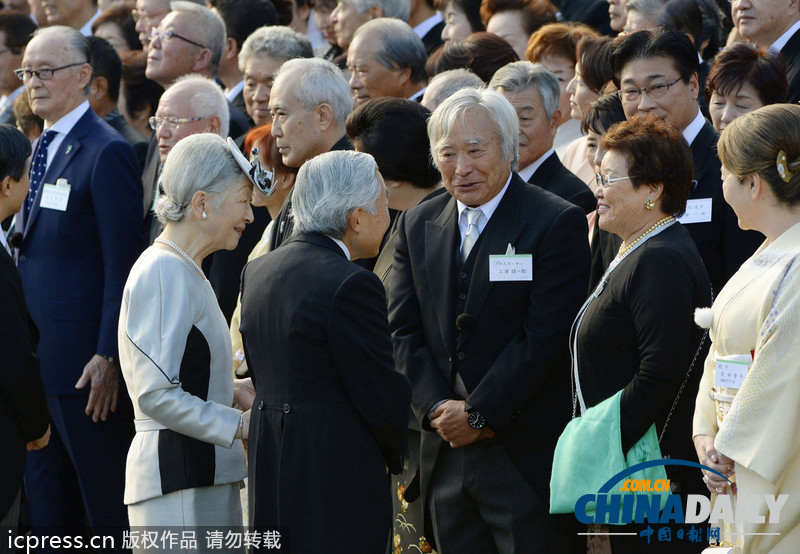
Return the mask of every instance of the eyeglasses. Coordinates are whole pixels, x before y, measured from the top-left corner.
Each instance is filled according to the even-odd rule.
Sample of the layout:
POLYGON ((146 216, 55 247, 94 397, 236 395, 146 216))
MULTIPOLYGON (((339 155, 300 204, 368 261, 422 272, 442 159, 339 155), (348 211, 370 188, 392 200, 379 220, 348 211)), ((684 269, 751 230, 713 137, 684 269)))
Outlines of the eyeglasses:
POLYGON ((161 42, 166 42, 174 37, 201 48, 206 49, 205 46, 197 42, 191 40, 174 32, 172 29, 159 30, 155 28, 151 32, 150 39, 151 43, 157 36, 161 42))
POLYGON ((639 100, 641 94, 645 94, 652 98, 659 98, 664 96, 668 92, 669 88, 681 80, 681 76, 670 83, 659 83, 643 88, 639 88, 633 87, 621 89, 617 93, 621 100, 631 102, 639 100))
POLYGON ((595 179, 596 185, 601 186, 604 188, 607 188, 614 182, 626 179, 631 179, 631 176, 626 176, 622 177, 612 178, 605 174, 595 174, 595 179))
POLYGON ((36 70, 26 69, 16 69, 13 73, 19 80, 24 81, 31 79, 34 75, 39 79, 44 81, 52 79, 55 72, 66 68, 87 64, 90 62, 78 62, 55 68, 48 68, 36 70))
POLYGON ((167 125, 175 130, 179 129, 182 124, 199 121, 207 118, 205 117, 179 118, 171 117, 162 118, 162 117, 151 116, 148 121, 152 130, 156 131, 163 125, 167 125))
POLYGON ((131 16, 133 17, 134 21, 138 22, 142 18, 150 20, 154 19, 162 15, 169 13, 169 11, 164 11, 152 14, 149 14, 143 11, 140 11, 136 9, 131 9, 131 16))

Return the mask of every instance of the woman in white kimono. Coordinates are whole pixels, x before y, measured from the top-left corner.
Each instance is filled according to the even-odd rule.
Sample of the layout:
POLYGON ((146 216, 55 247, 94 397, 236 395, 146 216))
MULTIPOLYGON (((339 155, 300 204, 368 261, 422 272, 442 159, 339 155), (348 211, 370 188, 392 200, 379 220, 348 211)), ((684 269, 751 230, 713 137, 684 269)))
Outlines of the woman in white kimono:
MULTIPOLYGON (((244 413, 232 407, 235 399, 228 328, 213 291, 201 268, 203 259, 216 250, 235 248, 246 225, 253 221, 250 199, 253 187, 246 171, 232 155, 232 149, 218 136, 207 133, 187 137, 174 147, 164 166, 161 185, 163 190, 155 211, 166 228, 152 247, 145 250, 132 268, 124 289, 119 328, 120 365, 135 412, 136 434, 127 457, 125 497, 131 527, 167 527, 204 526, 218 528, 240 527, 243 521, 238 491, 246 474, 245 455, 241 440, 247 434, 250 411, 244 413)), ((197 549, 204 550, 206 537, 198 537, 197 549)))
POLYGON ((718 146, 722 167, 724 197, 736 213, 741 228, 761 231, 767 239, 720 291, 711 309, 697 315, 698 324, 710 328, 711 346, 697 398, 693 429, 694 441, 700 462, 728 476, 734 484, 704 469, 704 478, 712 495, 712 502, 735 507, 743 495, 750 497, 750 515, 757 508, 766 523, 738 523, 722 526, 722 542, 741 545, 744 553, 800 553, 800 435, 797 428, 800 417, 800 106, 777 103, 739 117, 723 130, 718 146), (780 509, 779 522, 771 522, 766 498, 785 494, 790 496, 780 509))

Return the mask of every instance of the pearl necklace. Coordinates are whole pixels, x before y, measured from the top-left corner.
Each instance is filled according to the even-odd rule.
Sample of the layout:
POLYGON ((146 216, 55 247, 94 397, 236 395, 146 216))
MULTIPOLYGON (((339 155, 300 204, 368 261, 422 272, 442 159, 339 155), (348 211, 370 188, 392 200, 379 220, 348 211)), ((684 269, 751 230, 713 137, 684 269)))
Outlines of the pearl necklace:
POLYGON ((205 275, 202 270, 189 255, 176 244, 173 242, 162 238, 158 238, 154 241, 170 246, 172 248, 183 257, 205 278, 205 275))
POLYGON ((670 224, 675 221, 675 217, 671 215, 663 218, 656 222, 652 226, 633 241, 625 247, 621 245, 617 257, 622 258, 630 251, 641 241, 646 237, 658 229, 670 224))

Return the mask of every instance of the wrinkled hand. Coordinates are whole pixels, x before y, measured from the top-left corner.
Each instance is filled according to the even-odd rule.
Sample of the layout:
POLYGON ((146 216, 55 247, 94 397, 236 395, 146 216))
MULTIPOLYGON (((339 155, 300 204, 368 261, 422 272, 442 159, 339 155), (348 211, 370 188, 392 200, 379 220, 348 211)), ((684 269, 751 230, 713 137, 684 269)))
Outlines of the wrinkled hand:
POLYGON ((234 379, 233 407, 242 411, 250 410, 254 401, 256 392, 252 383, 252 378, 247 378, 245 379, 234 379))
MULTIPOLYGON (((734 475, 734 462, 729 458, 717 451, 714 445, 714 438, 708 435, 698 435, 693 438, 699 462, 717 471, 730 478, 734 475)), ((714 494, 726 494, 729 492, 735 492, 735 483, 732 487, 729 482, 718 475, 702 469, 703 479, 706 484, 709 491, 714 494)))
POLYGON ((465 409, 466 403, 462 400, 446 400, 431 414, 431 425, 442 438, 449 443, 452 448, 459 448, 480 440, 493 437, 495 433, 487 427, 482 430, 475 430, 469 425, 465 409))
POLYGON ((49 425, 44 435, 37 439, 28 442, 26 447, 28 451, 37 450, 45 447, 49 442, 51 431, 50 425, 49 425))
POLYGON ((85 412, 87 416, 91 416, 94 423, 99 420, 106 421, 109 411, 115 412, 117 407, 119 380, 119 370, 100 355, 95 354, 84 368, 81 376, 75 386, 76 389, 83 389, 87 384, 91 384, 89 396, 85 412))

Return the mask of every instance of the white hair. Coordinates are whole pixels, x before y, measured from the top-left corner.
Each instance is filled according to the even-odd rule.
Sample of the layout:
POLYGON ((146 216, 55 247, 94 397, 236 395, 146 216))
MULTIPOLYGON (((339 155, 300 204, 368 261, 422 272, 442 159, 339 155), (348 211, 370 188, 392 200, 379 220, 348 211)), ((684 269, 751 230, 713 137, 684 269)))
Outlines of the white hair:
POLYGON ((440 150, 457 125, 463 126, 466 112, 479 111, 485 113, 492 124, 492 130, 499 136, 501 143, 501 156, 510 163, 512 169, 516 170, 518 166, 519 122, 515 109, 505 97, 497 91, 485 89, 464 88, 458 91, 436 108, 428 121, 428 134, 430 139, 432 160, 439 170, 438 155, 440 150))
POLYGON ((229 104, 221 89, 213 80, 198 74, 189 74, 178 78, 172 86, 163 94, 162 99, 173 97, 179 93, 187 91, 192 93, 189 99, 190 107, 194 117, 218 117, 220 121, 219 135, 224 138, 228 136, 230 119, 229 104))
POLYGON ((384 17, 371 20, 360 26, 353 35, 353 41, 360 36, 363 43, 374 45, 372 52, 376 61, 391 71, 402 70, 407 68, 411 70, 411 80, 417 83, 424 83, 427 79, 425 65, 428 58, 428 54, 424 44, 420 38, 406 22, 398 19, 384 17))
POLYGON ((396 18, 407 22, 410 16, 410 0, 353 0, 353 4, 357 11, 362 14, 366 12, 370 7, 375 6, 381 9, 384 13, 384 17, 396 18))
POLYGON ((266 26, 258 29, 248 36, 244 42, 238 57, 238 64, 240 71, 244 72, 248 60, 254 55, 267 55, 278 61, 284 62, 296 58, 313 58, 313 49, 310 41, 306 36, 286 26, 266 26))
POLYGON ((231 153, 225 140, 220 136, 210 133, 201 133, 185 137, 173 147, 166 159, 160 181, 164 194, 159 197, 156 208, 156 215, 162 224, 181 221, 188 212, 192 198, 196 192, 203 191, 209 194, 212 205, 216 208, 220 207, 225 196, 232 186, 249 181, 231 153))
POLYGON ((436 109, 445 99, 449 97, 462 88, 468 87, 482 89, 485 85, 482 79, 472 72, 466 69, 461 68, 449 70, 438 74, 431 78, 425 91, 421 103, 422 105, 432 111, 436 109))
POLYGON ((347 117, 353 108, 353 101, 351 89, 339 68, 331 62, 317 58, 307 59, 295 59, 285 62, 277 71, 274 78, 273 89, 292 72, 300 72, 301 76, 294 94, 307 112, 314 111, 320 104, 327 104, 331 106, 336 123, 343 126, 347 117))
POLYGON ((186 0, 174 0, 170 5, 172 12, 182 12, 194 14, 195 18, 192 25, 192 37, 194 41, 202 45, 210 51, 211 55, 208 67, 209 74, 216 76, 218 72, 221 59, 227 38, 225 24, 221 17, 214 11, 202 5, 186 0))
POLYGON ((528 61, 517 61, 506 65, 497 70, 489 83, 488 88, 495 90, 499 88, 511 93, 534 87, 542 96, 543 106, 547 119, 551 120, 559 105, 560 99, 560 87, 557 78, 553 72, 541 63, 532 63, 528 61))
MULTIPOLYGON (((45 39, 52 35, 62 41, 64 51, 70 52, 70 58, 76 61, 72 63, 85 63, 90 64, 91 58, 91 46, 88 38, 72 27, 57 25, 58 26, 43 27, 36 30, 33 34, 32 38, 41 38, 45 39)), ((89 95, 92 83, 91 78, 84 88, 84 93, 89 95)))
POLYGON ((297 175, 292 196, 292 207, 294 218, 294 234, 306 232, 318 232, 340 239, 348 228, 348 217, 353 210, 361 208, 373 215, 377 213, 375 205, 380 194, 386 193, 377 177, 378 168, 374 159, 368 154, 352 151, 332 151, 316 156, 302 165, 297 175))

